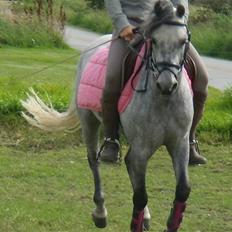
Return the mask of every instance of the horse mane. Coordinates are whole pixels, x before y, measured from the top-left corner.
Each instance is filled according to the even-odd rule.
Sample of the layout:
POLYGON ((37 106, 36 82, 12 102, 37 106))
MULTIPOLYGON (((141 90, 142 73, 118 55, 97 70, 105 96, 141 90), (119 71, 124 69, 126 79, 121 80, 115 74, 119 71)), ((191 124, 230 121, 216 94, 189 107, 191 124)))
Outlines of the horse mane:
POLYGON ((170 0, 160 0, 155 3, 154 7, 149 16, 148 19, 142 26, 143 32, 144 30, 147 36, 150 35, 153 30, 166 22, 170 21, 174 18, 175 14, 174 7, 170 0))

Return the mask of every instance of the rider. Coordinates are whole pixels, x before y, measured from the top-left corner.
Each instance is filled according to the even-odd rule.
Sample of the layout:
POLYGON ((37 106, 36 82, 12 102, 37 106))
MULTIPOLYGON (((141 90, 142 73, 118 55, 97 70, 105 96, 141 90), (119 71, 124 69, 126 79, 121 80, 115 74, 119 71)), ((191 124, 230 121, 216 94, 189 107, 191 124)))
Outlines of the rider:
MULTIPOLYGON (((103 92, 102 105, 102 115, 104 127, 105 142, 100 156, 102 161, 117 162, 120 148, 119 139, 119 115, 117 109, 117 105, 121 92, 122 82, 121 84, 123 69, 123 63, 126 59, 126 67, 131 69, 127 71, 126 76, 130 76, 132 73, 136 57, 128 46, 128 42, 131 42, 136 36, 133 31, 133 29, 145 21, 154 5, 157 0, 135 0, 131 1, 125 0, 105 0, 105 5, 114 27, 113 38, 120 37, 119 39, 113 40, 110 46, 106 75, 105 87, 103 92), (130 57, 127 60, 126 57, 130 57)), ((190 143, 190 157, 189 164, 202 164, 206 163, 206 159, 199 154, 198 145, 195 136, 196 128, 202 116, 204 108, 204 104, 207 97, 208 74, 204 65, 202 62, 200 57, 195 48, 190 44, 187 56, 188 63, 187 67, 195 76, 193 83, 193 89, 194 95, 193 99, 194 107, 194 115, 189 139, 190 143)), ((185 23, 187 23, 189 10, 188 9, 188 0, 171 0, 174 6, 181 3, 185 8, 185 23)))

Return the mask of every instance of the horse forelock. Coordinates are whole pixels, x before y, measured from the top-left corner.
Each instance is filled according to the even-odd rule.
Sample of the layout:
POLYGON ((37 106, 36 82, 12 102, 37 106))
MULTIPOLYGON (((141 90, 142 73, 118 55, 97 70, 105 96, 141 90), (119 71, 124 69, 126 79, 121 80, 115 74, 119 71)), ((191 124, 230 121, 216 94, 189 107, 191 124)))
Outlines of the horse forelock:
POLYGON ((169 16, 173 15, 174 11, 173 4, 172 5, 171 1, 167 0, 158 0, 160 1, 156 2, 154 8, 154 12, 157 18, 161 20, 167 16, 169 16))
POLYGON ((164 24, 171 21, 182 22, 183 20, 183 18, 177 17, 176 13, 176 9, 173 5, 171 1, 167 0, 159 0, 155 5, 153 11, 151 11, 151 13, 147 21, 144 23, 143 28, 147 36, 151 35, 154 30, 164 24))

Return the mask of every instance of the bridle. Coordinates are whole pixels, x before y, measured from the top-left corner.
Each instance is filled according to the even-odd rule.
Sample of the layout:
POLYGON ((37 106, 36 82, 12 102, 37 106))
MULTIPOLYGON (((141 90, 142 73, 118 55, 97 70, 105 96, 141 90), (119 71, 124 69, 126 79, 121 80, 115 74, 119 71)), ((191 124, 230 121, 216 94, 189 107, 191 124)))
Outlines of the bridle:
MULTIPOLYGON (((137 92, 146 92, 147 88, 148 79, 150 71, 152 71, 155 78, 158 79, 162 72, 167 71, 171 72, 175 77, 177 79, 179 74, 182 70, 185 62, 191 39, 191 33, 186 24, 174 21, 165 21, 155 25, 152 29, 152 31, 156 30, 156 29, 165 24, 166 25, 170 25, 184 27, 186 28, 188 36, 186 43, 185 41, 185 46, 184 50, 183 57, 179 65, 168 62, 167 61, 157 62, 154 57, 153 54, 152 42, 150 38, 146 38, 145 33, 140 31, 138 27, 134 29, 134 33, 138 33, 143 37, 142 41, 145 45, 145 50, 144 57, 140 57, 142 60, 140 67, 135 72, 133 77, 132 78, 131 87, 137 92), (133 81, 136 76, 140 71, 142 67, 145 63, 147 72, 144 84, 144 87, 140 89, 137 89, 134 85, 133 81), (172 70, 174 69, 175 71, 172 70)), ((128 47, 139 56, 140 56, 139 52, 131 46, 128 47)))
POLYGON ((175 64, 165 61, 157 62, 152 51, 152 47, 151 45, 150 59, 151 69, 153 72, 154 76, 158 79, 162 72, 167 71, 171 72, 175 77, 177 79, 179 73, 181 72, 184 65, 187 54, 188 48, 189 50, 189 46, 191 39, 191 34, 188 28, 187 24, 182 23, 174 21, 166 21, 154 28, 152 29, 154 30, 161 26, 162 25, 171 25, 176 26, 185 27, 187 31, 188 37, 187 41, 185 42, 185 46, 182 60, 181 60, 180 64, 175 64))

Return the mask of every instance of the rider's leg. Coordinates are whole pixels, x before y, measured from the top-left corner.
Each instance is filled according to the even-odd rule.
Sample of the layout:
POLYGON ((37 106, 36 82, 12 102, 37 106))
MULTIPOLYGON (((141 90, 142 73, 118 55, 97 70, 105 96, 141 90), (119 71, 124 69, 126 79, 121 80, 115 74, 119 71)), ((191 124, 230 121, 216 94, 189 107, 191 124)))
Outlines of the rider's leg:
POLYGON ((119 116, 117 108, 118 100, 120 96, 122 85, 122 72, 123 74, 122 66, 126 56, 130 51, 125 40, 121 39, 116 39, 118 40, 113 41, 111 45, 109 54, 106 74, 106 78, 105 87, 103 92, 102 105, 102 115, 104 127, 105 142, 103 150, 101 153, 101 160, 111 162, 116 162, 118 158, 119 150, 119 116))
POLYGON ((190 133, 190 155, 189 164, 205 164, 207 160, 202 156, 199 153, 198 146, 196 138, 196 129, 198 124, 202 117, 204 109, 205 102, 207 97, 208 89, 208 74, 205 66, 200 56, 192 44, 190 44, 190 48, 188 52, 188 54, 192 59, 195 64, 195 77, 193 83, 193 89, 194 95, 193 99, 194 109, 194 113, 192 125, 190 133))

